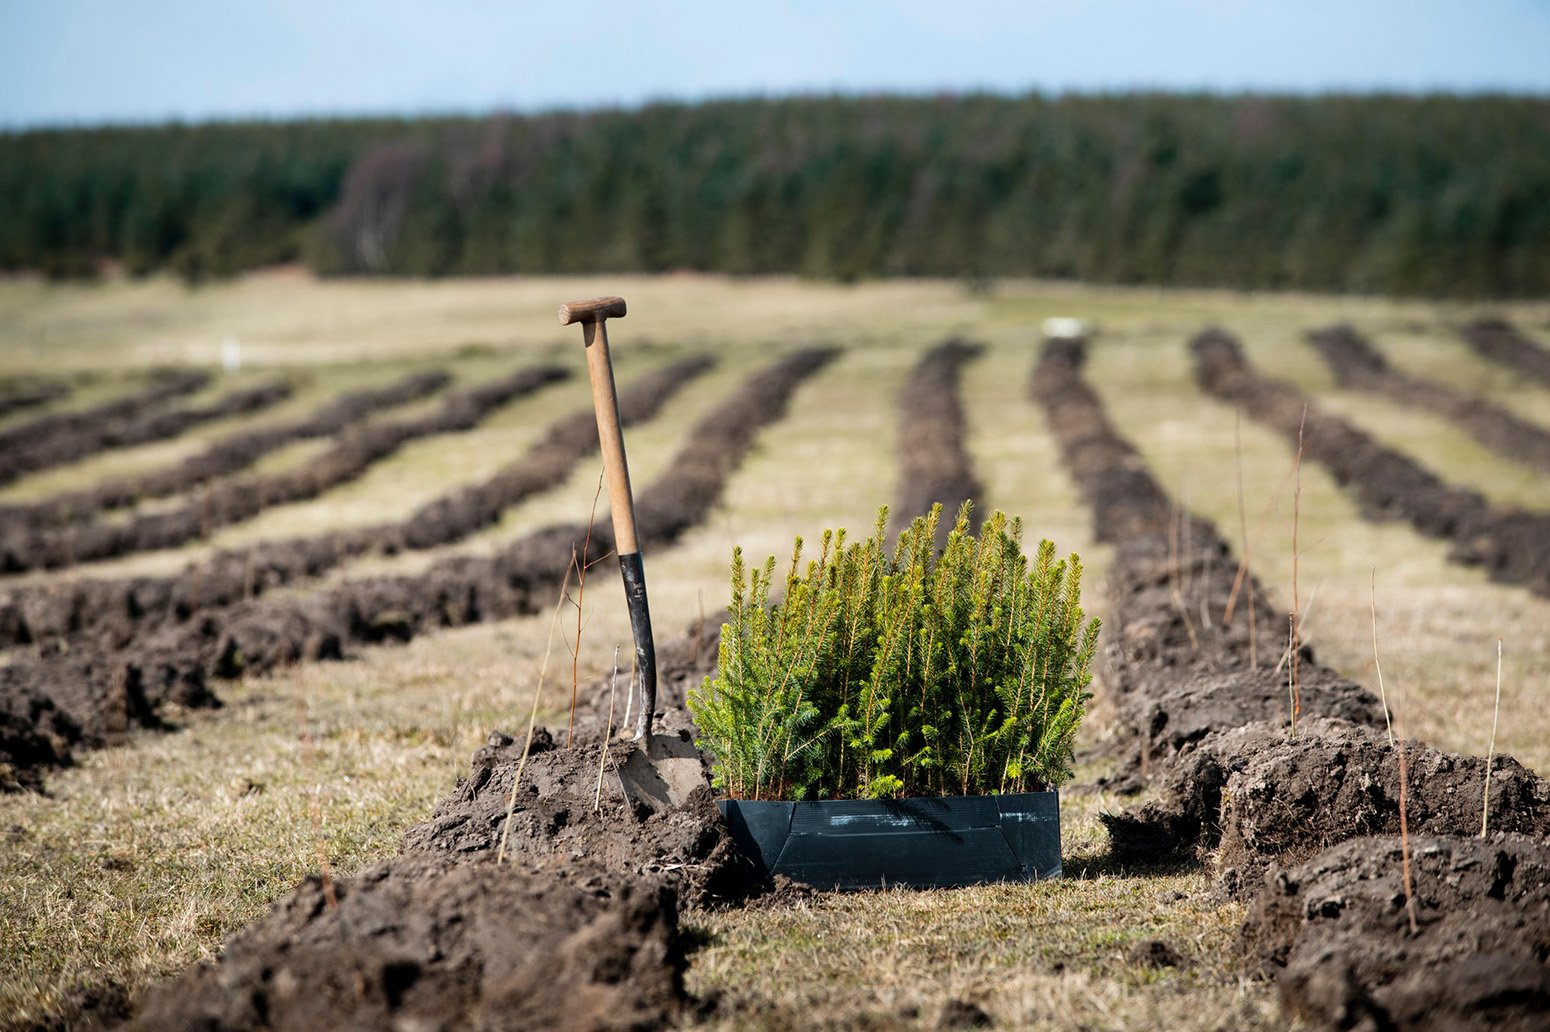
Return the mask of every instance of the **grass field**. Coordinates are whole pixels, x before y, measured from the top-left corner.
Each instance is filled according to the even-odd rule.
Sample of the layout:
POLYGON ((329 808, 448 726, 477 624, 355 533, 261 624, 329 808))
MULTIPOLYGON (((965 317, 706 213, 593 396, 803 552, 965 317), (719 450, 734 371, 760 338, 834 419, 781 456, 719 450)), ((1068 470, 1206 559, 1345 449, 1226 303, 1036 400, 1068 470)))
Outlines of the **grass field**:
MULTIPOLYGON (((1303 332, 1351 320, 1401 368, 1480 393, 1550 427, 1550 395, 1475 357, 1448 328, 1476 311, 1444 304, 1349 298, 1110 289, 1002 282, 986 293, 945 281, 853 285, 692 277, 320 283, 278 271, 192 292, 170 281, 58 287, 24 279, 0 283, 0 372, 90 373, 86 387, 51 407, 84 405, 154 362, 215 366, 223 337, 242 339, 248 380, 276 372, 297 377, 297 396, 270 412, 202 426, 177 440, 101 455, 10 484, 0 502, 29 500, 185 455, 239 427, 304 412, 335 392, 437 365, 469 383, 530 359, 567 362, 578 375, 514 403, 472 432, 418 440, 346 487, 224 530, 207 543, 32 578, 172 572, 216 547, 399 518, 452 485, 481 478, 521 452, 554 418, 589 405, 577 332, 555 324, 557 303, 609 291, 626 296, 632 314, 610 327, 621 380, 667 357, 708 349, 721 363, 626 438, 637 487, 665 466, 689 426, 778 348, 823 341, 844 347, 842 358, 805 384, 733 480, 713 518, 647 561, 655 622, 663 637, 725 603, 730 548, 785 556, 793 535, 839 525, 860 531, 895 493, 895 393, 922 348, 956 332, 989 345, 964 374, 969 446, 990 505, 1023 516, 1031 534, 1084 557, 1089 610, 1101 616, 1107 551, 1092 542, 1088 515, 1026 390, 1043 318, 1075 314, 1097 322, 1090 372, 1112 415, 1175 497, 1237 539, 1239 450, 1251 530, 1265 512, 1293 457, 1284 440, 1197 391, 1190 377, 1187 338, 1211 322, 1238 332, 1254 361, 1439 473, 1504 505, 1550 509, 1550 487, 1433 416, 1337 389, 1303 332)), ((315 865, 313 798, 332 865, 345 874, 394 852, 404 827, 427 816, 491 728, 515 729, 532 698, 548 620, 544 617, 462 628, 275 678, 219 685, 224 709, 178 715, 174 734, 139 734, 129 746, 80 754, 77 767, 48 775, 46 794, 0 795, 0 1029, 45 1020, 73 990, 115 982, 131 990, 217 952, 224 936, 259 916, 315 865), (317 738, 311 762, 302 763, 301 728, 317 738)), ((1284 1028, 1271 987, 1238 968, 1231 945, 1242 910, 1211 902, 1207 869, 1134 872, 1111 864, 1095 814, 1127 804, 1093 787, 1105 761, 1085 760, 1064 800, 1065 881, 1031 886, 833 896, 690 916, 706 939, 688 972, 691 991, 723 999, 708 1025, 931 1027, 948 998, 971 1001, 1006 1026, 1052 1028, 1284 1028), (1125 959, 1137 941, 1164 938, 1186 958, 1181 967, 1151 971, 1125 959)), ((1411 734, 1448 749, 1483 754, 1490 734, 1498 634, 1506 641, 1499 749, 1550 772, 1550 602, 1446 561, 1446 547, 1399 524, 1370 524, 1329 476, 1311 465, 1302 471, 1300 575, 1309 637, 1324 662, 1372 684, 1371 578, 1386 681, 1411 734)), ((510 510, 499 525, 445 550, 360 561, 336 576, 421 567, 449 551, 481 554, 538 525, 589 517, 600 475, 592 462, 561 487, 510 510)), ((583 677, 600 670, 629 629, 616 577, 589 581, 577 665, 583 677)), ((1292 574, 1290 497, 1268 515, 1254 570, 1285 604, 1292 574)), ((1550 343, 1550 304, 1498 308, 1550 343)), ((571 624, 562 686, 549 685, 541 709, 552 716, 569 684, 571 624)), ((1108 733, 1101 697, 1083 737, 1089 746, 1108 733)), ((270 456, 267 469, 305 460, 311 444, 270 456)))

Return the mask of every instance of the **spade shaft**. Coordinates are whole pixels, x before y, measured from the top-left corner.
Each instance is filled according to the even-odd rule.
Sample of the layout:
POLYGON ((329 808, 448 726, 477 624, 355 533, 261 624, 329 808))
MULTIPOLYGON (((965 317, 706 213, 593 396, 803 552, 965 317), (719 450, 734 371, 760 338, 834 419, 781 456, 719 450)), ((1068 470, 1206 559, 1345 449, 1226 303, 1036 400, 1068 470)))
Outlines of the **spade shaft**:
POLYGON ((561 305, 558 314, 560 325, 581 324, 614 530, 615 546, 619 559, 636 653, 636 683, 631 687, 637 694, 638 711, 634 738, 648 743, 656 704, 657 677, 653 637, 629 473, 620 424, 617 398, 605 320, 625 316, 626 304, 620 297, 604 297, 561 305))

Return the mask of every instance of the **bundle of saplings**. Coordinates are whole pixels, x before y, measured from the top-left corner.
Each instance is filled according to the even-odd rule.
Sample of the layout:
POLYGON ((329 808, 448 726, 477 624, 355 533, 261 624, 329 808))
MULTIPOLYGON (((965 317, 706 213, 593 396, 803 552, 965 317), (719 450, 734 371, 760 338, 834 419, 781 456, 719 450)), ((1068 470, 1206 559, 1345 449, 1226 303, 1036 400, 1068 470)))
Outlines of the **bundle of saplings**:
POLYGON ((731 620, 723 627, 718 672, 688 699, 701 733, 699 745, 716 759, 715 784, 733 799, 818 799, 908 797, 1043 791, 1070 778, 1074 739, 1087 701, 1099 621, 1085 622, 1079 599, 1081 568, 1077 555, 1058 561, 1052 542, 1042 540, 1032 560, 1021 549, 1021 522, 996 511, 974 537, 965 503, 940 554, 933 547, 941 509, 912 522, 889 552, 885 507, 869 540, 847 546, 844 532, 825 531, 818 557, 803 568, 802 539, 797 538, 780 602, 770 602, 777 560, 749 572, 739 549, 733 552, 731 620))

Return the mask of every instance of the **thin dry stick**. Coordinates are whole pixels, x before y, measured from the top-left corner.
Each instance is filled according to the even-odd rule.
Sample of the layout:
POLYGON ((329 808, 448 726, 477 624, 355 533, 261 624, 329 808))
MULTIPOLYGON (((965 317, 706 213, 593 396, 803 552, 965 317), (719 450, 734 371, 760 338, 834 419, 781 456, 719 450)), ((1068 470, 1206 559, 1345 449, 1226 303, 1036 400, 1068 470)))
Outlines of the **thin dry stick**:
MULTIPOLYGON (((1310 595, 1309 604, 1302 609, 1297 622, 1297 628, 1299 641, 1305 636, 1313 614, 1318 592, 1323 582, 1322 577, 1316 584, 1310 595)), ((1288 642, 1288 647, 1283 649, 1281 656, 1274 670, 1278 674, 1291 658, 1291 650, 1288 642)))
POLYGON ((1294 515, 1292 531, 1292 582, 1294 603, 1291 624, 1291 650, 1292 732, 1294 736, 1300 711, 1299 656, 1300 640, 1298 617, 1299 602, 1298 591, 1298 557, 1297 542, 1300 517, 1301 469, 1304 452, 1304 433, 1307 411, 1305 403, 1299 428, 1294 495, 1294 515))
POLYGON ((1207 547, 1204 552, 1204 564, 1203 575, 1204 587, 1200 594, 1200 612, 1203 625, 1206 630, 1212 630, 1213 626, 1210 614, 1211 580, 1215 547, 1207 547))
MULTIPOLYGON (((1385 691, 1383 677, 1379 660, 1376 605, 1375 582, 1375 575, 1376 571, 1375 566, 1372 571, 1370 584, 1371 590, 1372 628, 1374 659, 1380 691, 1380 699, 1382 703, 1386 723, 1388 740, 1390 747, 1394 747, 1394 733, 1385 691)), ((1487 776, 1489 779, 1489 768, 1487 776)))
POLYGON ((1250 546, 1247 527, 1243 477, 1241 429, 1241 408, 1235 410, 1235 455, 1237 482, 1237 496, 1240 521, 1240 533, 1244 555, 1223 618, 1224 624, 1230 624, 1232 610, 1240 584, 1246 575, 1248 580, 1249 646, 1251 670, 1257 670, 1257 648, 1252 574, 1249 568, 1250 558, 1250 546))
POLYGON ((613 712, 619 667, 618 659, 620 647, 616 644, 614 648, 614 656, 613 671, 610 683, 610 698, 608 716, 601 751, 593 812, 597 812, 600 808, 601 792, 608 753, 609 744, 611 740, 613 712))
POLYGON ((323 829, 320 790, 313 773, 314 763, 313 740, 308 727, 306 701, 300 665, 293 662, 292 672, 295 693, 303 778, 310 796, 309 810, 313 833, 315 850, 325 902, 329 909, 337 909, 338 903, 334 888, 323 829))
POLYGON ((583 626, 583 605, 586 571, 590 567, 585 558, 589 552, 597 505, 604 483, 603 471, 600 472, 587 528, 587 532, 580 559, 576 556, 573 544, 573 564, 577 567, 578 580, 576 632, 573 644, 572 671, 572 688, 566 744, 568 750, 571 746, 573 732, 578 680, 579 651, 583 626))
POLYGON ((1170 515, 1169 526, 1169 559, 1168 570, 1172 600, 1183 619, 1193 647, 1198 652, 1199 641, 1182 594, 1181 588, 1183 573, 1179 544, 1180 510, 1175 506, 1170 515))
POLYGON ((1498 656, 1495 701, 1492 733, 1487 758, 1485 784, 1482 811, 1482 823, 1481 838, 1487 835, 1489 807, 1489 795, 1492 761, 1494 757, 1494 748, 1499 719, 1501 687, 1502 653, 1503 638, 1498 635, 1498 656))
POLYGON ((621 727, 629 727, 635 692, 636 661, 634 652, 632 651, 632 659, 631 672, 626 699, 626 709, 621 723, 621 727))
POLYGON ((571 570, 567 568, 554 611, 545 652, 534 694, 524 747, 513 782, 496 862, 503 862, 509 838, 510 825, 514 814, 518 790, 531 746, 542 689, 551 653, 554 636, 567 594, 571 570))

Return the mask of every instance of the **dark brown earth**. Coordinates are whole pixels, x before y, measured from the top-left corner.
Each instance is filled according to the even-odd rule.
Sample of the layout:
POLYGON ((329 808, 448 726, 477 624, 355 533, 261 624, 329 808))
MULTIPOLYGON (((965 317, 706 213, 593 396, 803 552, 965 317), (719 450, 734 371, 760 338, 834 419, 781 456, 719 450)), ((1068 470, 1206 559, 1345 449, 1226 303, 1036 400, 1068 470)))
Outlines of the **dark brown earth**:
POLYGON ((1417 932, 1411 933, 1406 911, 1401 842, 1396 836, 1352 839, 1297 866, 1272 869, 1244 927, 1245 952, 1264 958, 1286 1007, 1317 1029, 1364 1030, 1544 1030, 1550 1006, 1550 841, 1497 832, 1486 839, 1413 835, 1410 842, 1417 932))
POLYGON ((0 506, 0 526, 48 529, 95 517, 99 512, 127 507, 143 500, 172 496, 249 467, 261 457, 293 441, 331 436, 379 411, 426 397, 445 386, 451 377, 441 370, 410 374, 382 387, 342 393, 302 418, 236 432, 212 443, 206 450, 177 463, 133 477, 107 480, 82 490, 61 493, 35 503, 0 506))
POLYGON ((59 399, 70 393, 71 385, 63 380, 27 376, 7 379, 0 387, 0 418, 26 409, 39 406, 59 399))
MULTIPOLYGON (((1407 933, 1394 839, 1365 837, 1399 830, 1399 772, 1376 699, 1301 655, 1302 718, 1290 737, 1284 710, 1267 721, 1253 714, 1270 707, 1285 682, 1245 663, 1247 633, 1223 627, 1217 567, 1229 565, 1229 551, 1209 526, 1175 516, 1166 532, 1157 526, 1168 501, 1132 448, 1112 431, 1095 396, 1080 380, 1081 344, 1052 341, 1042 356, 1033 381, 1075 477, 1094 506, 1099 533, 1119 539, 1110 587, 1109 656, 1119 716, 1140 742, 1141 769, 1149 758, 1156 801, 1105 819, 1115 856, 1139 864, 1216 849, 1217 890, 1254 901, 1241 949, 1276 974, 1284 1003, 1317 1027, 1335 1029, 1542 1028, 1550 1005, 1550 842, 1505 833, 1550 834, 1550 784, 1505 756, 1493 761, 1490 804, 1495 837, 1487 842, 1461 836, 1479 834, 1486 762, 1408 743, 1407 821, 1416 840, 1421 935, 1407 933), (1201 566, 1200 541, 1217 562, 1201 566)), ((1279 652, 1269 635, 1254 640, 1260 654, 1279 652)))
MULTIPOLYGON (((339 907, 331 909, 320 881, 309 878, 262 920, 229 938, 220 960, 154 987, 132 1004, 118 997, 98 1009, 107 1017, 134 1015, 127 1028, 193 1027, 231 1032, 349 1028, 506 1029, 651 1029, 668 1024, 688 1003, 681 978, 687 961, 677 922, 680 907, 737 901, 765 888, 733 846, 707 789, 683 807, 653 815, 629 806, 610 767, 599 782, 610 678, 583 687, 570 749, 560 734, 537 728, 517 796, 506 858, 496 862, 511 789, 523 751, 523 741, 495 730, 472 758, 469 774, 426 822, 408 829, 399 857, 334 885, 339 907)), ((659 730, 692 729, 682 692, 714 669, 719 622, 662 643, 659 730)))
MULTIPOLYGON (((937 548, 944 547, 956 512, 965 500, 977 500, 983 493, 964 444, 965 431, 960 388, 962 364, 981 355, 982 347, 954 338, 928 350, 911 372, 900 392, 898 458, 901 478, 895 493, 894 526, 901 529, 913 518, 927 514, 938 503, 945 513, 937 531, 937 548)), ((976 533, 983 516, 977 510, 971 514, 971 530, 976 533)))
POLYGON ((1341 386, 1381 394, 1403 405, 1418 408, 1449 418, 1483 445, 1504 457, 1550 473, 1550 432, 1487 400, 1420 377, 1414 377, 1394 369, 1379 350, 1347 324, 1309 333, 1309 340, 1331 368, 1341 386))
MULTIPOLYGON (((548 605, 590 532, 584 524, 553 526, 522 537, 492 558, 450 557, 437 561, 424 575, 357 578, 302 596, 268 596, 203 613, 134 641, 127 649, 81 639, 65 649, 51 643, 13 654, 13 662, 0 670, 0 701, 15 723, 37 710, 36 699, 50 699, 79 726, 158 726, 157 708, 167 700, 189 705, 214 703, 208 679, 268 672, 290 663, 341 658, 347 646, 405 641, 436 628, 534 613, 548 605), (137 691, 125 705, 123 685, 137 691)), ((664 546, 708 516, 728 478, 746 456, 759 430, 782 415, 794 389, 834 356, 831 350, 810 348, 787 356, 754 374, 697 425, 667 470, 636 497, 640 540, 653 547, 664 546)), ((585 562, 600 560, 612 550, 611 527, 593 527, 585 562)), ((19 755, 0 759, 14 768, 40 750, 29 748, 19 755)), ((87 734, 79 744, 97 743, 87 734)))
POLYGON ((169 399, 197 391, 209 383, 211 377, 206 373, 184 370, 170 370, 155 374, 144 388, 95 406, 77 411, 47 414, 0 429, 0 486, 24 475, 113 446, 113 441, 155 415, 156 407, 169 399))
POLYGON ((1452 541, 1449 557, 1456 562, 1481 566, 1491 579, 1528 588, 1550 598, 1550 515, 1492 506, 1481 494, 1449 485, 1410 458, 1384 446, 1344 420, 1319 410, 1290 385, 1263 377, 1249 365, 1237 340, 1220 330, 1207 330, 1191 341, 1197 380, 1207 392, 1243 408, 1253 417, 1295 442, 1306 415, 1305 456, 1325 467, 1339 484, 1356 498, 1370 519, 1405 519, 1423 534, 1452 541))
POLYGON ((401 856, 333 884, 338 906, 330 906, 321 883, 311 878, 276 906, 272 914, 229 939, 218 963, 202 966, 150 990, 138 1004, 127 1029, 183 1028, 225 1032, 361 1029, 627 1030, 663 1027, 687 1001, 681 980, 686 963, 673 892, 659 878, 617 875, 563 855, 539 863, 445 865, 401 856))
MULTIPOLYGON (((580 460, 598 449, 594 415, 587 409, 557 421, 526 453, 481 484, 458 488, 424 506, 403 522, 263 543, 215 554, 168 578, 93 579, 0 589, 0 645, 91 639, 121 649, 143 636, 320 575, 367 552, 388 554, 452 543, 496 522, 504 510, 560 483, 580 460)), ((692 358, 653 370, 625 386, 618 395, 621 422, 628 425, 650 418, 691 378, 708 368, 709 359, 692 358)))
POLYGON ((1492 319, 1481 319, 1462 327, 1461 332, 1466 342, 1482 355, 1528 376, 1546 386, 1550 386, 1550 353, 1505 321, 1492 319))
POLYGON ((7 572, 60 567, 132 553, 173 547, 207 536, 216 529, 252 518, 266 508, 314 498, 333 488, 356 479, 369 468, 417 438, 469 430, 506 404, 570 374, 564 367, 543 365, 523 367, 508 376, 448 393, 439 409, 425 415, 369 424, 341 437, 332 449, 295 469, 245 479, 210 482, 194 498, 176 509, 140 515, 123 522, 100 522, 7 534, 0 560, 0 568, 7 572))

